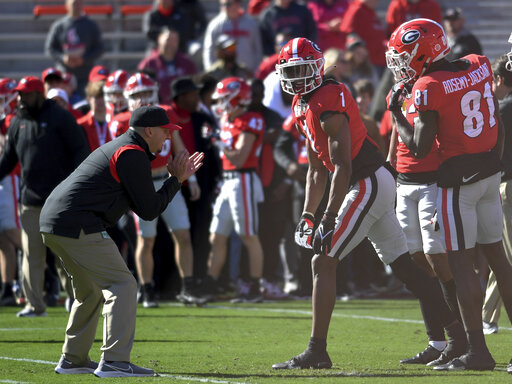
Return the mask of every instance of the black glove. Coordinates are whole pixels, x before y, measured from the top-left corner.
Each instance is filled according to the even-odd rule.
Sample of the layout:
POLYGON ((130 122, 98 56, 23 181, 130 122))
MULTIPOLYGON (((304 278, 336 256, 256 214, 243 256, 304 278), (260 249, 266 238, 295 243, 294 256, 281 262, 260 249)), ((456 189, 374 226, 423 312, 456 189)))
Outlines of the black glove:
POLYGON ((313 249, 316 254, 322 254, 327 255, 331 250, 332 243, 332 239, 334 232, 335 222, 337 214, 325 211, 321 221, 318 227, 315 232, 313 239, 313 249))
POLYGON ((402 109, 402 107, 404 99, 403 90, 404 92, 404 84, 400 82, 399 83, 395 83, 392 88, 389 103, 388 109, 393 112, 400 112, 402 109))
POLYGON ((295 241, 300 247, 308 249, 312 249, 312 242, 313 232, 315 220, 314 216, 310 213, 304 212, 301 217, 295 231, 295 241))

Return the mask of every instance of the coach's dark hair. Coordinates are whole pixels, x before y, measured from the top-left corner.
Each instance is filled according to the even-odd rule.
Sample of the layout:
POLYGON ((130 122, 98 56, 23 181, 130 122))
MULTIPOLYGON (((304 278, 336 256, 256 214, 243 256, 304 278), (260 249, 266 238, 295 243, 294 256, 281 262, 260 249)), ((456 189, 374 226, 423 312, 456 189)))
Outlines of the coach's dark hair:
POLYGON ((495 77, 499 76, 503 79, 505 86, 510 87, 512 87, 512 72, 511 72, 506 69, 506 65, 508 61, 507 55, 504 54, 497 58, 492 65, 492 69, 495 77))

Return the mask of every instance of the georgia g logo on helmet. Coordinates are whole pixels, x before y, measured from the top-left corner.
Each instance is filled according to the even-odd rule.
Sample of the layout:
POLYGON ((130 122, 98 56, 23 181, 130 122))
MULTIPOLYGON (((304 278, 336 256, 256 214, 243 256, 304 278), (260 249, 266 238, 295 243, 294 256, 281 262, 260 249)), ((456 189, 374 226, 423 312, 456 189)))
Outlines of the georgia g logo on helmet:
POLYGON ((411 44, 415 42, 419 39, 421 35, 419 31, 417 30, 411 30, 409 31, 408 31, 402 35, 401 40, 403 44, 411 44))

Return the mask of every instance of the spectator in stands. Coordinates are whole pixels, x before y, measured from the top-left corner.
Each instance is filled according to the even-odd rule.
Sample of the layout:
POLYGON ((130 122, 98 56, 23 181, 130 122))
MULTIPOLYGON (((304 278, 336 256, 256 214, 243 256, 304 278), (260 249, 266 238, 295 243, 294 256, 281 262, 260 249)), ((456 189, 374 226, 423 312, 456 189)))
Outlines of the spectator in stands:
POLYGON ((45 97, 49 90, 53 88, 61 88, 63 80, 63 76, 61 72, 57 68, 53 67, 49 67, 42 72, 41 77, 44 84, 44 91, 45 97))
POLYGON ((248 13, 249 14, 254 17, 259 16, 262 11, 270 5, 271 1, 272 0, 249 0, 247 9, 248 13))
POLYGON ((202 38, 207 26, 208 22, 206 16, 206 12, 200 0, 179 0, 178 6, 182 13, 187 15, 189 22, 187 25, 187 31, 184 36, 187 40, 187 44, 188 48, 187 51, 190 55, 190 49, 192 44, 196 43, 201 46, 203 44, 199 40, 202 38))
POLYGON ((317 41, 317 29, 316 24, 310 11, 305 5, 299 3, 294 0, 274 0, 274 3, 264 10, 260 16, 260 28, 263 45, 263 51, 266 56, 274 54, 274 45, 277 33, 287 30, 291 31, 291 37, 304 37, 313 41, 317 41))
POLYGON ((379 83, 379 75, 376 70, 370 59, 370 55, 367 47, 364 41, 355 33, 352 33, 347 36, 347 49, 345 57, 350 65, 351 73, 349 80, 353 84, 360 79, 368 79, 372 84, 375 90, 379 83))
MULTIPOLYGON (((502 55, 493 63, 492 68, 494 76, 493 87, 494 94, 499 101, 499 111, 505 127, 505 136, 504 151, 502 159, 503 170, 500 188, 500 192, 502 201, 503 219, 503 244, 508 261, 512 264, 512 189, 512 82, 512 72, 508 70, 507 65, 508 60, 506 55, 502 55)), ((491 270, 488 280, 482 312, 483 328, 484 334, 498 333, 498 321, 501 313, 501 309, 503 301, 500 294, 498 287, 495 273, 491 270)))
POLYGON ((88 81, 88 76, 95 61, 103 54, 104 48, 103 41, 100 29, 97 24, 83 13, 83 0, 66 0, 67 15, 54 22, 51 27, 46 40, 45 48, 46 54, 52 58, 55 62, 57 67, 63 71, 72 73, 76 76, 77 82, 76 93, 83 99, 85 87, 88 81))
POLYGON ((70 104, 73 104, 76 100, 73 99, 73 96, 75 93, 77 85, 76 77, 73 74, 66 72, 62 74, 62 81, 61 88, 65 90, 68 96, 69 101, 70 99, 70 104))
POLYGON ((53 188, 75 169, 90 152, 82 129, 77 125, 74 117, 67 111, 60 107, 53 101, 45 99, 43 82, 38 78, 29 76, 22 79, 15 89, 19 94, 19 108, 9 127, 10 133, 5 147, 0 158, 0 180, 7 176, 14 168, 19 160, 21 167, 21 175, 22 179, 20 217, 22 225, 22 242, 23 252, 22 275, 23 290, 26 298, 26 307, 17 314, 18 317, 27 317, 46 316, 46 305, 43 299, 43 286, 46 251, 39 230, 39 218, 42 206, 53 188))
POLYGON ((269 56, 263 60, 256 71, 255 78, 262 80, 264 80, 269 73, 276 71, 275 66, 277 64, 279 53, 284 45, 291 39, 291 34, 290 30, 284 30, 276 34, 274 47, 276 52, 273 55, 269 56))
POLYGON ((340 29, 342 19, 349 5, 349 0, 314 0, 307 2, 307 6, 311 12, 314 20, 317 26, 318 37, 316 42, 322 51, 324 51, 330 48, 336 48, 345 49, 345 35, 340 29))
POLYGON ((234 38, 226 34, 222 34, 217 38, 216 45, 216 51, 217 61, 215 61, 207 72, 207 74, 215 78, 219 81, 227 77, 235 76, 247 79, 252 77, 252 71, 247 68, 244 64, 238 61, 237 56, 237 44, 234 38))
POLYGON ((401 24, 407 21, 418 18, 427 18, 440 23, 442 22, 442 17, 441 8, 436 0, 392 0, 388 7, 386 16, 387 32, 388 36, 401 24))
POLYGON ((376 67, 379 77, 386 66, 386 61, 385 56, 387 40, 386 35, 386 29, 382 24, 375 10, 379 0, 354 0, 349 6, 344 16, 340 29, 348 35, 353 32, 357 33, 365 43, 368 49, 370 56, 371 63, 376 67))
POLYGON ((219 0, 220 8, 219 12, 209 23, 205 33, 203 49, 203 65, 205 71, 209 71, 213 63, 216 59, 217 42, 220 35, 225 34, 236 40, 236 55, 237 61, 244 64, 254 74, 263 57, 260 33, 258 23, 243 12, 241 0, 219 0))
POLYGON ((194 25, 194 21, 189 19, 188 14, 182 10, 181 6, 173 0, 155 0, 155 4, 154 8, 145 14, 142 21, 142 29, 148 39, 148 51, 158 47, 158 39, 161 29, 165 27, 177 31, 180 37, 179 46, 180 52, 185 53, 187 52, 187 43, 194 37, 190 35, 190 27, 194 25))
POLYGON ((448 8, 444 14, 444 27, 448 40, 448 44, 451 48, 450 52, 447 56, 447 60, 451 61, 465 56, 469 54, 482 54, 482 49, 477 37, 465 28, 465 19, 462 10, 459 8, 448 8))
POLYGON ((353 85, 350 80, 351 72, 351 66, 350 62, 346 58, 346 52, 340 49, 335 48, 331 48, 324 52, 325 65, 324 63, 325 71, 325 78, 331 78, 334 80, 345 84, 350 91, 353 96, 355 96, 355 90, 353 85))
POLYGON ((104 80, 89 82, 86 88, 86 94, 88 102, 90 106, 90 112, 86 115, 80 118, 77 122, 85 131, 91 152, 106 143, 112 140, 112 137, 108 127, 108 123, 106 120, 106 108, 103 89, 105 82, 104 80))
POLYGON ((158 38, 158 45, 157 49, 151 52, 148 57, 142 60, 138 66, 139 70, 148 70, 154 71, 155 79, 159 86, 158 94, 160 103, 170 105, 171 99, 170 84, 174 79, 185 75, 189 75, 197 73, 196 67, 192 60, 187 57, 184 53, 178 51, 180 36, 176 29, 164 27, 160 31, 158 38))
MULTIPOLYGON (((211 115, 198 110, 200 99, 200 91, 205 92, 197 87, 190 77, 183 77, 174 80, 171 85, 172 93, 171 107, 177 118, 177 124, 181 126, 180 136, 188 153, 201 152, 205 154, 202 167, 196 173, 194 178, 188 180, 196 180, 201 192, 199 196, 193 196, 188 188, 182 188, 187 205, 190 221, 190 232, 192 241, 194 260, 194 276, 201 278, 205 276, 207 271, 207 263, 210 250, 209 239, 209 227, 212 216, 212 208, 215 195, 214 191, 220 178, 220 166, 218 153, 211 143, 208 137, 203 136, 203 127, 207 126, 212 128, 216 127, 216 121, 211 115)), ((212 79, 213 87, 212 94, 218 81, 212 79)))

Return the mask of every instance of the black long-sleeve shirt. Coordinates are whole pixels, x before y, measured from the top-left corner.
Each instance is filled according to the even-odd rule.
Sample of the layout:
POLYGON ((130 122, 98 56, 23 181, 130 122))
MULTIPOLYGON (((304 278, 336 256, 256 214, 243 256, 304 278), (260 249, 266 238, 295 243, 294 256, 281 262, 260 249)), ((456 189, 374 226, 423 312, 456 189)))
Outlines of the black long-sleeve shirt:
POLYGON ((78 239, 81 230, 88 234, 102 231, 115 224, 124 213, 130 209, 144 220, 151 220, 159 216, 165 209, 181 186, 176 177, 167 178, 160 190, 155 191, 151 174, 150 161, 155 158, 144 139, 137 133, 130 129, 118 138, 98 148, 66 179, 51 193, 43 207, 40 218, 40 231, 78 239))
POLYGON ((503 169, 504 173, 501 180, 507 180, 512 179, 512 91, 503 99, 499 101, 500 112, 503 122, 505 126, 505 136, 504 151, 502 159, 503 169))
POLYGON ((28 206, 42 206, 52 190, 78 166, 87 156, 90 152, 86 137, 84 132, 70 112, 60 107, 52 100, 45 100, 37 116, 32 116, 21 108, 10 124, 7 142, 0 158, 0 180, 10 173, 20 160, 21 166, 21 203, 28 206))

